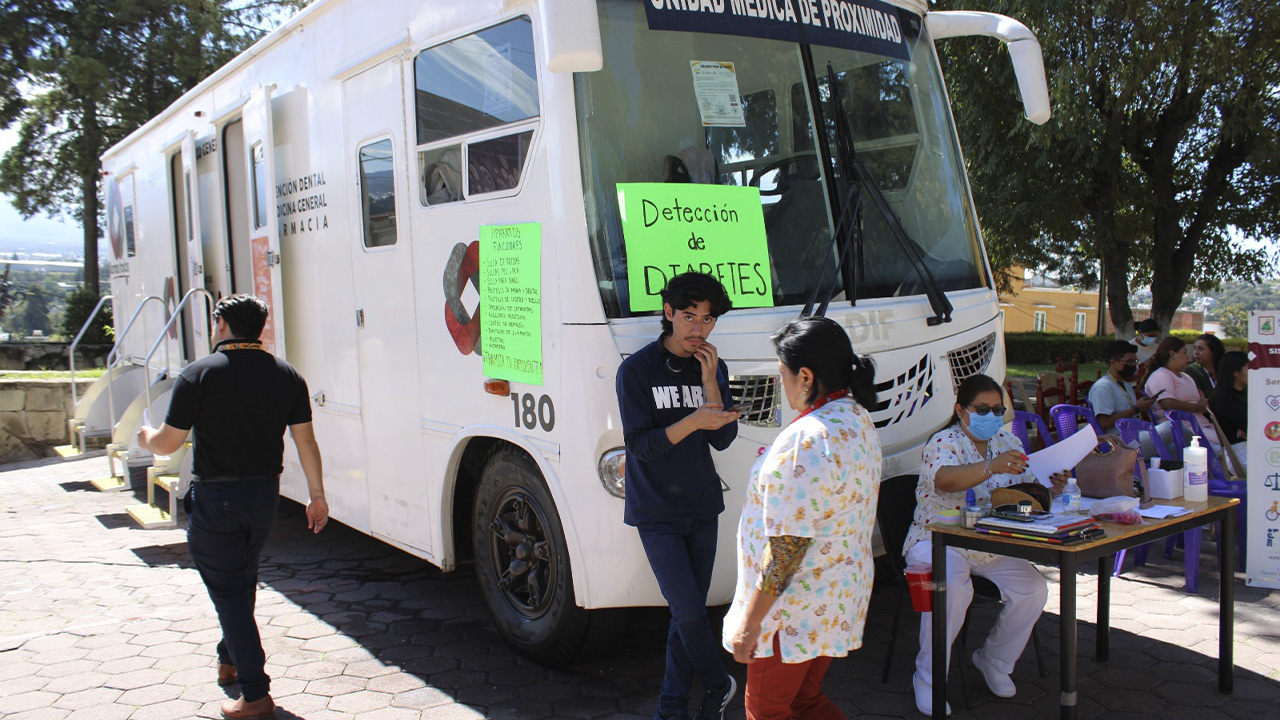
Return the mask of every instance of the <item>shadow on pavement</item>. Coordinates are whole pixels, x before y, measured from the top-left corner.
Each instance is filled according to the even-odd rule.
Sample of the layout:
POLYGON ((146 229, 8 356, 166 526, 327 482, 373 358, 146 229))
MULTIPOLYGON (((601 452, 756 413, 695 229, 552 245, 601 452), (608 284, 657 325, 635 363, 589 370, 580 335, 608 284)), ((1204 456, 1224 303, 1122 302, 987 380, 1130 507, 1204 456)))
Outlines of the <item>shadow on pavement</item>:
MULTIPOLYGON (((560 669, 547 669, 515 653, 494 630, 470 566, 447 574, 420 559, 335 522, 318 536, 307 532, 302 506, 285 500, 261 562, 260 582, 280 595, 259 595, 258 617, 267 644, 269 669, 282 687, 291 684, 300 695, 279 695, 280 717, 304 718, 312 711, 305 702, 344 686, 396 688, 396 705, 422 710, 458 701, 493 718, 652 717, 663 668, 668 615, 664 608, 637 609, 630 614, 625 630, 602 651, 560 669), (292 650, 273 651, 272 638, 289 637, 292 650), (319 675, 325 665, 333 675, 330 689, 319 675)), ((1154 625, 1139 634, 1112 628, 1110 663, 1093 661, 1095 630, 1083 598, 1079 626, 1079 718, 1084 719, 1143 714, 1164 717, 1261 717, 1272 711, 1280 693, 1272 679, 1237 668, 1234 695, 1217 693, 1216 608, 1210 617, 1186 616, 1196 627, 1165 631, 1154 625)), ((849 716, 918 717, 911 690, 919 615, 905 609, 888 683, 880 681, 897 590, 879 581, 872 599, 863 648, 832 664, 825 688, 849 716)), ((968 655, 980 647, 996 616, 996 609, 980 608, 974 611, 967 652, 954 651, 953 662, 963 662, 971 707, 964 707, 960 673, 949 674, 949 693, 957 717, 1058 718, 1059 616, 1046 611, 1039 624, 1047 674, 1040 676, 1030 647, 1013 673, 1019 694, 1013 699, 998 699, 987 690, 968 655)), ((1125 579, 1161 588, 1132 588, 1113 583, 1113 606, 1137 604, 1123 593, 1153 591, 1170 604, 1182 600, 1180 562, 1153 559, 1150 565, 1126 572, 1125 579)), ((191 567, 184 542, 136 548, 135 555, 152 566, 191 567)), ((1204 600, 1216 603, 1216 577, 1207 554, 1202 562, 1204 600)), ((1237 615, 1247 615, 1247 602, 1267 593, 1241 585, 1237 589, 1237 615)), ((725 717, 743 718, 741 691, 725 717)), ((725 660, 741 684, 746 668, 725 660)), ((724 609, 711 610, 717 624, 724 609)), ((201 652, 213 653, 212 641, 201 652)))

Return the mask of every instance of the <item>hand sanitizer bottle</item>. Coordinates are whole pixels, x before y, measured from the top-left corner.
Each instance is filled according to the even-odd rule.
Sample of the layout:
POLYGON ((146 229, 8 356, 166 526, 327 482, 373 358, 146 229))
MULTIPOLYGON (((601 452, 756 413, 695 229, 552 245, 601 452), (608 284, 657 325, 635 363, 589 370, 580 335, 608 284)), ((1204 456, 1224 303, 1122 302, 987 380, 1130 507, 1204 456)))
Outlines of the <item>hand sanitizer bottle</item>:
POLYGON ((1208 495, 1208 449, 1199 445, 1199 436, 1193 436, 1190 444, 1184 451, 1185 468, 1184 473, 1184 500, 1190 502, 1206 502, 1208 495))
POLYGON ((1070 514, 1079 514, 1081 511, 1081 491, 1075 477, 1070 477, 1062 494, 1062 502, 1064 512, 1070 514))

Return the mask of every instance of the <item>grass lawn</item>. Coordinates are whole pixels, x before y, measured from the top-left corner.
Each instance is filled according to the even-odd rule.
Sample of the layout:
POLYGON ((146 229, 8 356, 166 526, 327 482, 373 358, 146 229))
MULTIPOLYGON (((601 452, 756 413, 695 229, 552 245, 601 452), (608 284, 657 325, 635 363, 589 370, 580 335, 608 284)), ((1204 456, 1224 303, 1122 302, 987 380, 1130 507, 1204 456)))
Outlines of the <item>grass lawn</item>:
MULTIPOLYGON (((1007 377, 1027 378, 1032 380, 1036 379, 1041 372, 1056 371, 1056 365, 1052 364, 1034 365, 1011 366, 1007 368, 1007 377)), ((1078 379, 1082 382, 1095 380, 1100 371, 1105 372, 1106 364, 1098 361, 1098 363, 1082 363, 1079 368, 1078 379)))
MULTIPOLYGON (((48 370, 36 370, 32 371, 18 370, 0 370, 0 379, 70 379, 71 375, 70 371, 48 370)), ((88 368, 84 370, 76 369, 76 381, 87 379, 91 380, 100 378, 106 370, 102 368, 88 368)))

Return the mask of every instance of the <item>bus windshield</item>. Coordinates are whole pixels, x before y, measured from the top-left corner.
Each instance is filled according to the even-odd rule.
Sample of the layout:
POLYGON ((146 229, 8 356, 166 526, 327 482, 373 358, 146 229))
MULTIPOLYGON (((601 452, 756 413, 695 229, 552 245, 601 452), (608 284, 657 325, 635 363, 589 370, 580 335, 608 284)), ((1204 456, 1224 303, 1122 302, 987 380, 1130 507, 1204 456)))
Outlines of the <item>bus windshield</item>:
MULTIPOLYGON (((896 8, 909 60, 844 48, 810 45, 813 72, 807 74, 801 44, 738 35, 649 29, 642 2, 600 0, 600 20, 605 61, 602 71, 575 74, 576 104, 587 221, 600 294, 609 317, 630 317, 626 259, 616 184, 635 182, 691 182, 758 187, 761 194, 775 306, 803 304, 810 298, 825 266, 829 286, 840 247, 832 236, 841 213, 840 193, 828 191, 827 178, 839 179, 839 158, 827 157, 837 149, 832 78, 853 139, 854 156, 864 164, 942 292, 987 286, 978 233, 947 99, 927 32, 919 15, 896 8), (701 112, 689 65, 709 61, 731 64, 742 108, 738 121, 709 126, 701 112)), ((835 280, 836 301, 921 295, 926 291, 919 272, 882 215, 872 208, 862 211, 862 246, 835 280)))

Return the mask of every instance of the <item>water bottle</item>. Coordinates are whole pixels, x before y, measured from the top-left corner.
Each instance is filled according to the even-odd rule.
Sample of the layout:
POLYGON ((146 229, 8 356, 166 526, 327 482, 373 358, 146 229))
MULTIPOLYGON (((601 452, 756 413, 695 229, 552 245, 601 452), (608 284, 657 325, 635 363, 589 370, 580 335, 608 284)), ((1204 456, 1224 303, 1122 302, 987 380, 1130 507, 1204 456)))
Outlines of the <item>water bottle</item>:
POLYGON ((1190 444, 1184 451, 1185 466, 1184 471, 1184 500, 1191 502, 1207 502, 1208 493, 1208 450, 1200 445, 1198 436, 1193 436, 1190 444))
POLYGON ((1062 494, 1062 500, 1064 512, 1070 514, 1079 514, 1081 511, 1081 491, 1075 477, 1070 477, 1062 494))

